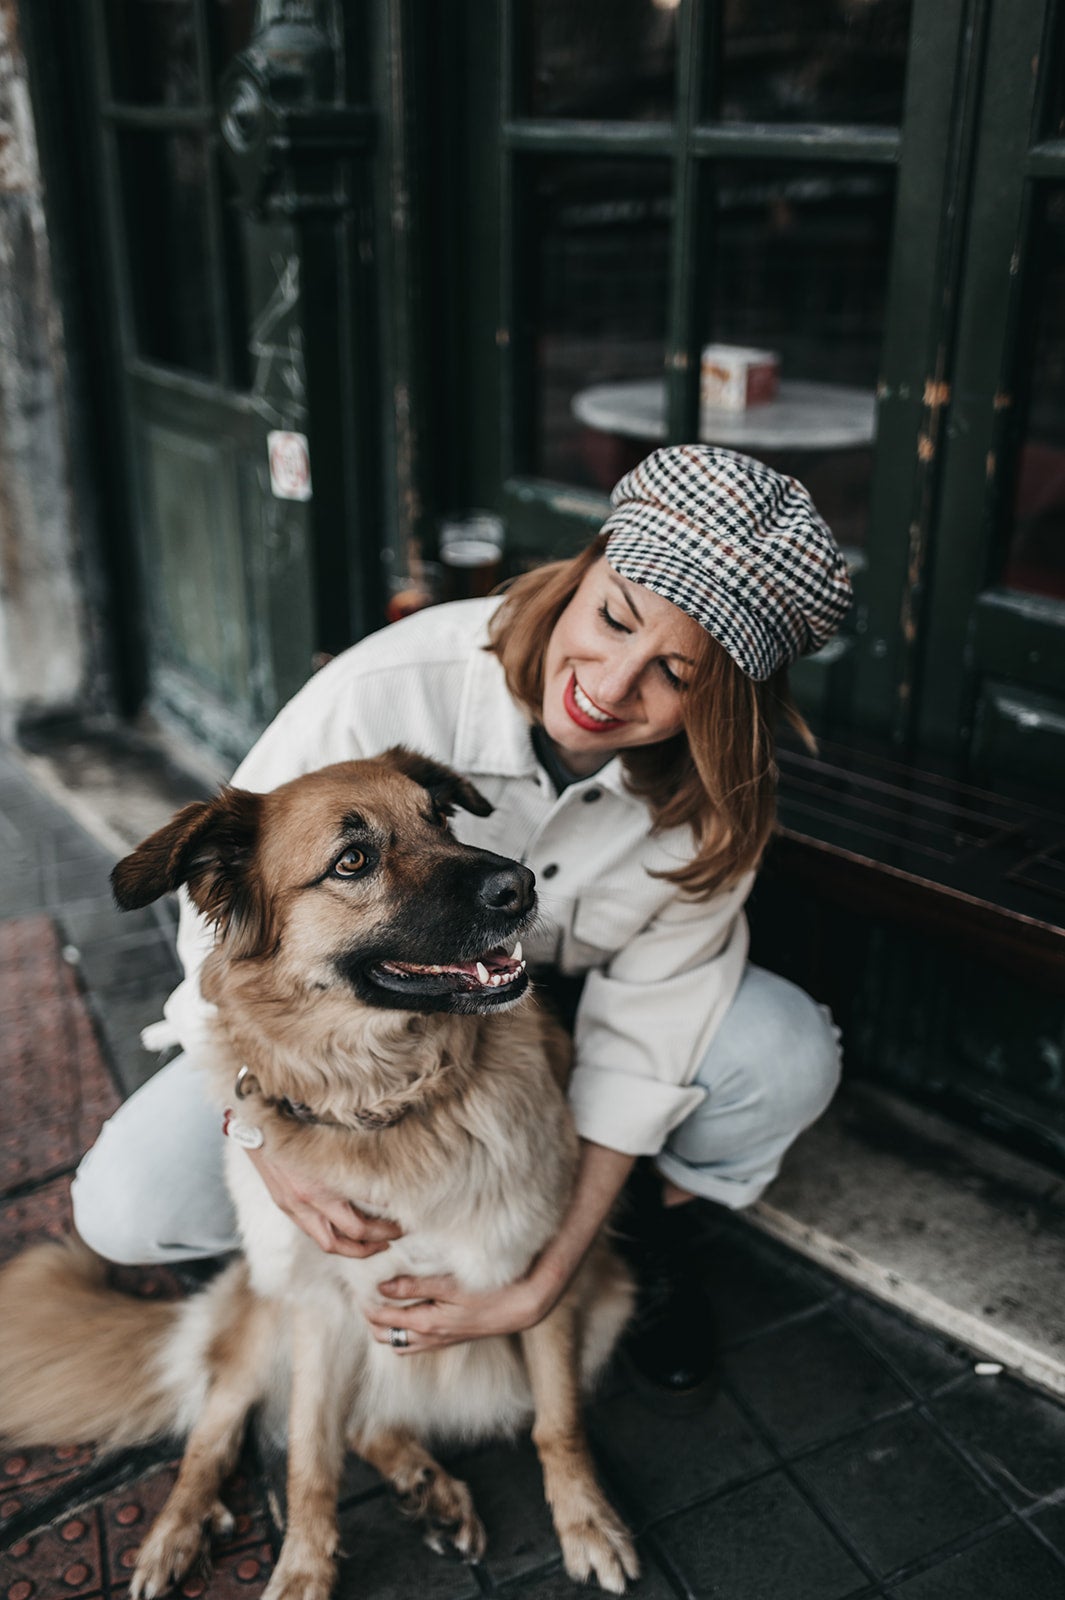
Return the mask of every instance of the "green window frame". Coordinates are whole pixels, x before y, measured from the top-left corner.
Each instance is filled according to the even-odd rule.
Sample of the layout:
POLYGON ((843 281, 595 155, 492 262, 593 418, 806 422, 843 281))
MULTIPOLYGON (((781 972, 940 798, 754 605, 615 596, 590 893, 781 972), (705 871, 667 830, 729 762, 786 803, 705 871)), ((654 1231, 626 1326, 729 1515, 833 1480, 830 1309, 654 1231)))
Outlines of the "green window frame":
MULTIPOLYGON (((896 193, 877 394, 877 424, 866 549, 855 573, 856 607, 844 639, 793 673, 800 699, 825 735, 966 759, 972 723, 957 711, 973 693, 973 641, 1010 625, 1029 630, 1036 605, 975 598, 988 560, 988 542, 972 532, 989 524, 984 441, 979 444, 957 396, 973 387, 968 370, 978 368, 984 433, 1004 425, 992 406, 1004 365, 1017 340, 1017 274, 1000 271, 1017 250, 1017 228, 1036 182, 1062 173, 1065 141, 1030 141, 1048 91, 1049 70, 1032 86, 1031 60, 1057 32, 1058 7, 1037 0, 913 0, 903 116, 899 126, 737 125, 705 119, 700 103, 717 8, 708 0, 679 0, 675 118, 671 123, 568 121, 519 115, 514 89, 522 69, 517 0, 506 0, 497 8, 468 7, 461 59, 468 104, 460 181, 473 206, 461 236, 462 263, 454 281, 456 321, 470 343, 460 374, 472 402, 459 421, 474 438, 467 451, 466 497, 502 511, 514 547, 544 557, 578 547, 603 520, 607 499, 595 492, 522 474, 514 448, 530 393, 520 332, 526 284, 520 238, 520 163, 537 155, 622 157, 670 162, 674 199, 665 372, 670 443, 696 437, 699 338, 696 303, 714 241, 697 225, 701 176, 711 162, 811 161, 894 170, 896 193), (960 559, 965 564, 965 598, 950 597, 960 559), (982 333, 991 315, 1002 334, 993 350, 982 333), (985 277, 999 275, 990 307, 985 277)), ((1048 650, 1062 663, 1061 620, 1056 611, 1039 625, 1055 640, 1048 650)))
POLYGON ((1040 0, 1017 0, 993 7, 987 30, 988 79, 972 151, 971 199, 964 270, 961 276, 949 412, 940 485, 935 551, 930 577, 916 736, 922 745, 970 757, 974 776, 992 778, 1001 773, 1058 783, 1065 773, 1065 601, 1008 589, 1002 574, 1026 400, 1026 356, 1032 346, 1040 203, 1050 185, 1065 183, 1065 137, 1046 137, 1053 96, 1065 69, 1065 7, 1040 0))

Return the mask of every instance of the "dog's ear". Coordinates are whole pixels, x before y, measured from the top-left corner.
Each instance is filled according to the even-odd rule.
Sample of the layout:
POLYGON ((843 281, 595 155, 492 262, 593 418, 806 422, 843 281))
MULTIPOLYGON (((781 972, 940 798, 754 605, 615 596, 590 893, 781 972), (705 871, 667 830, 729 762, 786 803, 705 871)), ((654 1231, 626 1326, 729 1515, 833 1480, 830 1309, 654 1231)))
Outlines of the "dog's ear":
POLYGON ((239 789, 225 788, 214 800, 191 803, 116 866, 110 878, 115 899, 121 910, 139 909, 184 885, 197 908, 222 934, 236 942, 230 946, 236 955, 256 954, 270 943, 265 904, 254 870, 254 856, 263 796, 239 789))
POLYGON ((442 813, 450 817, 457 806, 475 815, 484 817, 491 814, 494 808, 471 783, 443 764, 401 746, 395 746, 380 758, 427 790, 442 813))

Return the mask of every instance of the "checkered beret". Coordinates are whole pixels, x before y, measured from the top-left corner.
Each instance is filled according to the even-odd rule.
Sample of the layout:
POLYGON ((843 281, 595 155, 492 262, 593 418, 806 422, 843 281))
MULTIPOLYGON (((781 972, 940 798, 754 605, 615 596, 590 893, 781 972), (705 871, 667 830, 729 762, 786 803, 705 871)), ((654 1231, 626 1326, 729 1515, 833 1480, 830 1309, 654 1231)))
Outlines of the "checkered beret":
POLYGON ((824 644, 838 628, 853 599, 843 555, 801 484, 746 456, 720 448, 686 445, 656 450, 620 480, 610 496, 614 509, 601 531, 609 535, 605 557, 617 573, 675 603, 720 642, 749 677, 763 681, 781 666, 824 644))

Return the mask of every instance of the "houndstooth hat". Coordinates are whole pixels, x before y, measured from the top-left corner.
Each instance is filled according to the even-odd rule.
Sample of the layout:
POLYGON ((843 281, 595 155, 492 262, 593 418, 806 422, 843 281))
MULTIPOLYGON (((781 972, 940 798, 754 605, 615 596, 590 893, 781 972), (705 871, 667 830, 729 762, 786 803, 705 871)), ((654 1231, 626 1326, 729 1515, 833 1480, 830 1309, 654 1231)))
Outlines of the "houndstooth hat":
POLYGON ((673 602, 719 641, 748 676, 760 681, 799 656, 824 644, 836 630, 852 603, 850 580, 840 551, 803 485, 746 456, 720 448, 686 445, 656 450, 620 480, 610 496, 614 510, 601 530, 609 536, 605 557, 617 573, 673 602))

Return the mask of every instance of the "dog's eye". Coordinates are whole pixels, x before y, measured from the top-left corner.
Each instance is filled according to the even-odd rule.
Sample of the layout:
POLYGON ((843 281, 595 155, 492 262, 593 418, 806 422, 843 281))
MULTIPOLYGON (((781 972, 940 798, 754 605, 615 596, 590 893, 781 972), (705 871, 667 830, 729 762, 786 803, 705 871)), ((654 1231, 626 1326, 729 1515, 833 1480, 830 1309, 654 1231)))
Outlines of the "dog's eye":
POLYGON ((367 856, 360 850, 353 847, 346 850, 334 865, 333 872, 339 877, 350 877, 356 875, 364 869, 367 863, 367 856))

